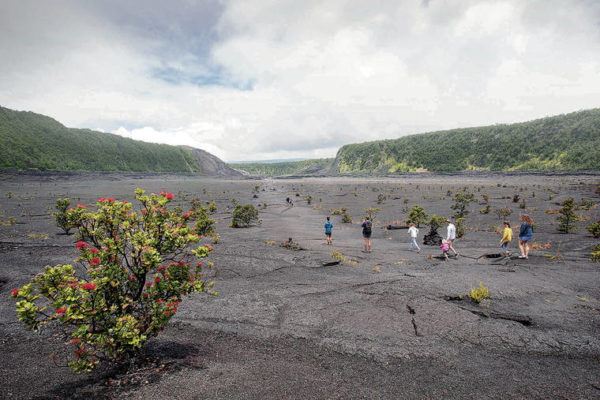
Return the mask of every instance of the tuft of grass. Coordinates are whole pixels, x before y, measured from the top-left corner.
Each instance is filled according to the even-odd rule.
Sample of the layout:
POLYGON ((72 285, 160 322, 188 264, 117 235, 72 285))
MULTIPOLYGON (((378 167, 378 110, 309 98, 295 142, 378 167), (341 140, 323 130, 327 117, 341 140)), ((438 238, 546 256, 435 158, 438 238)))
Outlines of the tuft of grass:
POLYGON ((469 294, 469 298, 474 302, 478 304, 485 299, 489 299, 490 297, 490 293, 488 288, 481 282, 480 281, 479 287, 473 288, 470 290, 469 294))
POLYGON ((45 233, 30 233, 26 236, 30 239, 37 240, 47 240, 49 237, 49 235, 45 233))

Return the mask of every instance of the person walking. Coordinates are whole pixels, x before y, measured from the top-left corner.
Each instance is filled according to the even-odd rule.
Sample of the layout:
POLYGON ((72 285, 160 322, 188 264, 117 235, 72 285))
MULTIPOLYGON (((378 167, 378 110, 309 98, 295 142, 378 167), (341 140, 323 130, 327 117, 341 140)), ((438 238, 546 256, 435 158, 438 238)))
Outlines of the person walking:
POLYGON ((371 222, 369 217, 365 217, 364 221, 362 223, 362 232, 364 244, 364 250, 362 251, 369 253, 371 252, 371 244, 372 226, 372 222, 371 222))
POLYGON ((442 252, 442 255, 447 262, 448 259, 448 253, 450 248, 449 243, 446 239, 443 239, 441 245, 440 243, 440 248, 442 252))
POLYGON ((503 251, 505 257, 511 256, 510 255, 510 251, 509 253, 508 248, 509 246, 512 241, 513 236, 513 232, 509 222, 504 220, 503 224, 502 237, 500 242, 502 251, 503 251))
POLYGON ((326 221, 324 225, 326 240, 326 244, 331 246, 332 242, 332 236, 333 224, 331 221, 329 216, 326 216, 326 221))
POLYGON ((521 224, 519 234, 519 243, 520 255, 517 257, 520 259, 528 259, 528 256, 530 248, 529 243, 533 238, 533 225, 534 223, 532 218, 528 214, 523 214, 520 219, 522 223, 521 224))
POLYGON ((447 219, 446 222, 448 223, 446 240, 450 249, 457 257, 459 254, 455 249, 453 245, 456 238, 456 227, 454 223, 453 223, 451 219, 447 219))
POLYGON ((408 233, 411 239, 410 246, 410 250, 412 250, 416 248, 418 254, 421 250, 418 245, 417 240, 419 230, 418 230, 413 222, 409 226, 408 233))

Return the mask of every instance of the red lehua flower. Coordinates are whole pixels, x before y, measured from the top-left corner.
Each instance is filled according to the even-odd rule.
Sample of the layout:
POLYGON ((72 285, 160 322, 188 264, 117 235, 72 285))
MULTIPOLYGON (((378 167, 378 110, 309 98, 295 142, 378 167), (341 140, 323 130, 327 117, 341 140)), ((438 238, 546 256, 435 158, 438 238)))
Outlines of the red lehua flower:
POLYGON ((166 270, 166 266, 164 265, 162 265, 157 268, 157 272, 161 273, 165 271, 166 270))
POLYGON ((79 250, 80 250, 84 249, 88 247, 88 244, 86 242, 82 241, 78 241, 77 243, 76 241, 75 247, 79 250))
POLYGON ((146 282, 145 286, 148 288, 150 288, 154 285, 150 282, 146 282))
POLYGON ((90 251, 93 254, 98 254, 99 250, 96 248, 90 248, 89 252, 90 251))
POLYGON ((82 204, 78 203, 76 206, 77 208, 81 209, 85 209, 88 207, 84 204, 82 204))
POLYGON ((188 219, 191 217, 192 213, 191 211, 188 211, 183 214, 182 215, 183 219, 187 220, 188 219))
POLYGON ((145 298, 149 298, 149 293, 145 292, 143 294, 144 299, 145 298))
POLYGON ((81 285, 81 288, 85 290, 94 290, 98 287, 97 286, 96 284, 92 282, 88 282, 81 285))
POLYGON ((81 347, 76 350, 75 351, 74 353, 77 358, 79 358, 87 353, 86 352, 82 347, 81 349, 81 347))
POLYGON ((13 289, 12 289, 10 293, 12 297, 16 297, 18 296, 19 288, 15 288, 13 289))
POLYGON ((154 281, 156 284, 160 283, 161 279, 160 277, 156 276, 154 279, 154 281))
POLYGON ((111 203, 114 202, 115 202, 115 198, 111 197, 109 198, 107 198, 106 201, 111 203))
POLYGON ((102 197, 101 197, 97 199, 98 200, 96 201, 101 203, 106 201, 106 198, 102 197))
POLYGON ((62 315, 67 311, 67 307, 64 306, 56 309, 56 313, 62 315))
POLYGON ((100 260, 101 261, 99 257, 94 257, 89 261, 92 266, 96 266, 100 264, 100 260))
POLYGON ((158 299, 157 298, 156 303, 161 304, 162 304, 166 301, 163 299, 158 299))
POLYGON ((137 281, 137 277, 134 275, 132 274, 128 276, 128 280, 132 282, 133 282, 137 281))
POLYGON ((161 192, 160 194, 168 200, 173 200, 174 198, 174 197, 173 193, 169 192, 161 192))
POLYGON ((81 343, 81 340, 78 338, 73 338, 70 340, 70 344, 75 345, 77 345, 81 343))

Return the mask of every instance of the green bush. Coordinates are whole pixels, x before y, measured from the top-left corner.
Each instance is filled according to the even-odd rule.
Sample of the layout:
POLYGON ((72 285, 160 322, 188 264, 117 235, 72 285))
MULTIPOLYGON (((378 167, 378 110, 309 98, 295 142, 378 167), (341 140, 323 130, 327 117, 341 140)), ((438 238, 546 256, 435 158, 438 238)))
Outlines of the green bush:
POLYGON ((425 213, 424 208, 418 205, 414 205, 410 211, 408 216, 407 223, 413 223, 419 227, 420 227, 420 224, 427 222, 428 218, 427 214, 425 213))
POLYGON ((454 198, 453 197, 455 204, 451 206, 451 209, 455 211, 455 218, 464 218, 469 212, 467 209, 470 203, 475 201, 475 197, 474 194, 469 192, 465 190, 455 193, 454 198))
POLYGON ((594 238, 600 238, 600 221, 596 222, 595 222, 587 226, 588 233, 589 232, 590 232, 594 238))
POLYGON ((364 210, 365 212, 365 216, 369 218, 372 221, 374 221, 376 216, 381 210, 382 209, 378 208, 371 207, 364 210))
POLYGON ((231 227, 236 228, 240 228, 247 227, 256 222, 258 222, 258 211, 255 206, 250 204, 242 205, 237 204, 233 211, 232 216, 232 220, 231 227))
POLYGON ((568 198, 562 203, 562 207, 559 211, 559 215, 557 219, 559 223, 558 231, 562 233, 572 233, 575 229, 575 222, 579 220, 579 216, 574 212, 575 208, 575 203, 573 198, 568 198))
POLYGON ((93 210, 78 208, 67 211, 68 217, 72 219, 81 239, 75 244, 79 252, 78 268, 68 264, 48 267, 24 286, 12 290, 11 295, 15 298, 18 318, 30 329, 38 331, 51 324, 59 326, 70 341, 73 351, 69 366, 76 372, 89 372, 103 361, 111 363, 124 361, 137 354, 147 341, 161 331, 175 313, 184 296, 194 292, 212 292, 212 282, 206 281, 202 273, 202 264, 193 261, 207 257, 212 248, 208 245, 190 249, 190 245, 198 242, 199 238, 187 225, 194 215, 184 216, 180 210, 167 207, 174 196, 168 193, 146 195, 142 189, 136 189, 136 198, 141 205, 139 213, 130 202, 101 197, 93 210))
POLYGON ((600 262, 600 243, 593 248, 591 253, 590 258, 593 262, 600 262))
POLYGON ((76 227, 76 216, 84 210, 85 206, 78 204, 76 209, 77 213, 73 210, 69 209, 71 203, 69 198, 60 198, 56 200, 55 207, 57 211, 53 213, 57 226, 63 230, 66 235, 70 234, 70 231, 76 227))
POLYGON ((191 201, 192 208, 189 212, 183 215, 193 215, 195 221, 194 232, 200 236, 209 236, 215 234, 215 229, 214 227, 215 221, 209 217, 209 209, 203 205, 201 201, 195 199, 191 201))

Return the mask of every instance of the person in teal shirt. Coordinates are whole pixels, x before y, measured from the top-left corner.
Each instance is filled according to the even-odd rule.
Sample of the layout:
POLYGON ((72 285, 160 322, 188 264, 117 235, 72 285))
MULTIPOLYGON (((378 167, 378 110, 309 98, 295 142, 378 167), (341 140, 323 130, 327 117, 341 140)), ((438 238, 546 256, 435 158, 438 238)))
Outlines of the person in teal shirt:
POLYGON ((332 243, 332 236, 333 224, 331 221, 329 215, 326 219, 326 222, 324 226, 325 230, 326 242, 327 245, 331 245, 332 243))

